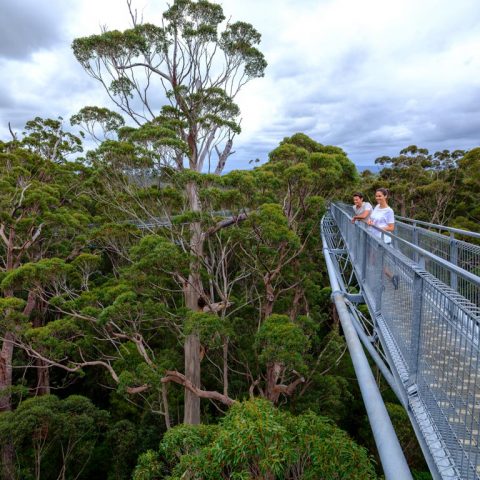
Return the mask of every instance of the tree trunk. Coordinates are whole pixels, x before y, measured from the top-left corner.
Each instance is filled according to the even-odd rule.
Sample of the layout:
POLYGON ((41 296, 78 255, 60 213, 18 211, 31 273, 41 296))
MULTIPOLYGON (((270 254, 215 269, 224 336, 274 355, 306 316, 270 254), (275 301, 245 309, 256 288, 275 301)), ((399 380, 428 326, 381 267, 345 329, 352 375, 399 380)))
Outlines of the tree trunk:
MULTIPOLYGON (((200 260, 203 255, 203 245, 204 241, 200 223, 196 222, 191 224, 190 252, 195 256, 190 265, 190 272, 187 285, 184 290, 185 301, 187 308, 193 311, 199 311, 199 299, 203 292, 203 287, 200 274, 200 260)), ((197 334, 191 334, 186 337, 184 346, 185 362, 185 376, 195 387, 200 388, 201 384, 200 353, 200 341, 197 334)), ((200 398, 189 390, 185 389, 184 412, 184 423, 191 424, 200 424, 200 398)), ((187 184, 187 193, 190 207, 192 211, 201 211, 197 187, 194 183, 187 184)))
MULTIPOLYGON (((200 342, 197 334, 191 334, 186 337, 184 349, 185 351, 185 375, 187 379, 191 381, 194 386, 200 388, 200 342)), ((200 398, 195 394, 189 390, 185 389, 184 410, 184 423, 189 424, 200 424, 200 398)))
POLYGON ((228 378, 228 345, 229 341, 228 338, 224 338, 223 349, 223 394, 228 397, 228 389, 229 385, 228 378))
MULTIPOLYGON (((8 331, 5 336, 0 354, 0 415, 4 412, 12 410, 10 389, 12 385, 12 362, 14 346, 13 345, 13 335, 8 331)), ((2 480, 11 480, 15 478, 14 469, 14 450, 13 445, 10 441, 1 446, 2 474, 2 480)))
POLYGON ((276 388, 279 379, 281 375, 284 368, 282 364, 278 362, 274 362, 267 365, 267 381, 266 396, 268 400, 275 404, 277 403, 279 398, 280 392, 276 388))
POLYGON ((49 369, 46 365, 44 361, 40 359, 36 359, 35 363, 37 367, 37 384, 36 388, 35 395, 46 395, 50 394, 49 375, 49 369))
MULTIPOLYGON (((35 363, 37 368, 36 370, 37 374, 37 384, 35 392, 35 395, 41 395, 50 394, 49 375, 49 369, 47 365, 44 361, 40 359, 36 359, 35 363)), ((45 322, 44 317, 46 310, 45 308, 40 308, 34 312, 33 320, 33 324, 34 328, 38 328, 44 326, 45 322)), ((32 308, 28 315, 30 314, 34 307, 33 305, 32 308)), ((37 305, 37 301, 35 299, 35 305, 37 305)), ((29 295, 29 301, 30 299, 30 293, 29 295)))
POLYGON ((264 282, 266 293, 266 297, 264 307, 264 318, 268 317, 272 314, 275 298, 275 294, 270 275, 264 275, 264 282))
POLYGON ((15 474, 14 461, 14 452, 13 443, 9 442, 1 446, 1 478, 4 480, 12 480, 16 478, 15 474))
POLYGON ((289 316, 291 321, 294 321, 297 316, 298 316, 300 309, 300 301, 304 298, 304 294, 303 290, 300 285, 295 288, 295 289, 293 301, 290 310, 289 316))
MULTIPOLYGON (((12 376, 12 363, 14 347, 13 341, 15 336, 10 332, 6 332, 4 338, 0 355, 0 415, 4 412, 12 410, 11 398, 12 376)), ((10 480, 15 478, 14 459, 15 453, 13 443, 9 441, 1 446, 2 476, 2 480, 10 480)), ((15 229, 10 227, 6 256, 6 272, 11 271, 14 267, 14 256, 13 256, 15 237, 15 229)), ((13 297, 13 291, 8 290, 4 291, 4 298, 13 297)))
POLYGON ((6 332, 0 355, 0 412, 9 411, 11 410, 11 397, 10 390, 12 383, 12 362, 14 346, 13 345, 13 336, 10 332, 6 332))

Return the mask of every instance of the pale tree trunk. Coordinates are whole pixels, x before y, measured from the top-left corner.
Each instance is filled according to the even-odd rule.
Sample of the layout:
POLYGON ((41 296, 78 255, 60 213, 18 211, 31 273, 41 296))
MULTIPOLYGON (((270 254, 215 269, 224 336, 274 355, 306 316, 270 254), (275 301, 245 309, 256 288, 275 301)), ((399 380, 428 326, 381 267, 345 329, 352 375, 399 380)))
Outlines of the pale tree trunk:
POLYGON ((12 384, 12 362, 14 346, 13 345, 13 336, 10 332, 6 332, 0 355, 0 412, 9 411, 11 410, 11 401, 10 388, 12 384))
POLYGON ((38 358, 35 363, 37 367, 37 378, 36 395, 46 395, 50 394, 50 384, 49 369, 44 361, 38 358))
POLYGON ((228 389, 229 385, 228 380, 228 342, 229 344, 228 338, 224 338, 223 349, 223 394, 228 397, 228 389))
MULTIPOLYGON (((0 416, 4 412, 11 410, 11 397, 10 390, 12 383, 12 362, 14 346, 13 345, 13 335, 9 332, 7 332, 4 339, 0 356, 0 416)), ((11 480, 15 478, 14 465, 14 450, 13 445, 10 441, 1 446, 1 454, 2 476, 2 480, 11 480)))
MULTIPOLYGON (((35 395, 43 395, 50 394, 50 388, 49 369, 45 361, 37 358, 35 361, 37 376, 37 383, 35 391, 35 395)), ((42 308, 40 307, 34 316, 33 320, 33 324, 34 328, 38 328, 44 326, 45 322, 44 320, 44 316, 46 312, 46 308, 42 308)), ((28 303, 30 303, 30 292, 33 296, 32 303, 33 303, 30 311, 27 315, 29 315, 35 306, 39 307, 39 302, 34 294, 30 291, 29 296, 28 303)))
POLYGON ((406 210, 405 199, 403 195, 399 195, 398 201, 400 209, 400 212, 401 216, 407 216, 406 214, 406 210))
MULTIPOLYGON (((200 273, 200 260, 203 255, 203 245, 204 241, 200 223, 196 222, 191 224, 191 232, 190 249, 194 257, 190 265, 190 272, 187 285, 184 290, 185 301, 187 308, 193 311, 199 311, 199 299, 202 295, 203 289, 200 273)), ((200 388, 201 384, 200 353, 200 341, 197 334, 191 334, 186 337, 184 346, 185 362, 185 373, 186 379, 192 383, 194 387, 200 388)), ((196 394, 185 388, 184 415, 184 423, 191 424, 200 424, 200 399, 196 394)), ((187 193, 190 207, 192 211, 200 211, 201 207, 198 194, 197 186, 193 183, 187 184, 187 193)))
POLYGON ((297 316, 298 316, 300 309, 300 303, 303 298, 304 298, 304 294, 303 290, 300 285, 295 288, 294 296, 289 316, 291 321, 294 321, 297 316))
POLYGON ((266 293, 266 297, 264 307, 264 318, 269 317, 272 313, 275 300, 275 294, 274 289, 272 283, 272 278, 270 274, 266 274, 264 277, 264 282, 266 293))
POLYGON ((291 396, 299 385, 305 383, 305 378, 292 369, 292 373, 297 374, 297 379, 286 385, 277 383, 282 380, 285 372, 285 367, 283 363, 279 362, 272 362, 267 364, 267 369, 266 386, 265 397, 273 403, 277 405, 281 394, 288 396, 291 396))
MULTIPOLYGON (((12 375, 13 371, 12 364, 14 348, 14 334, 6 331, 0 354, 0 415, 4 412, 11 411, 12 407, 11 398, 12 375)), ((14 447, 12 441, 8 441, 1 446, 1 452, 2 468, 1 472, 3 480, 11 480, 15 478, 14 459, 14 447)), ((10 249, 7 258, 7 269, 10 270, 13 268, 13 260, 10 249)), ((5 291, 3 296, 8 297, 13 296, 13 291, 5 291)), ((10 238, 14 236, 11 233, 10 238)))
POLYGON ((267 374, 266 395, 268 400, 275 404, 278 402, 279 397, 280 393, 276 389, 277 384, 280 377, 284 369, 283 365, 278 362, 273 362, 267 365, 267 374))

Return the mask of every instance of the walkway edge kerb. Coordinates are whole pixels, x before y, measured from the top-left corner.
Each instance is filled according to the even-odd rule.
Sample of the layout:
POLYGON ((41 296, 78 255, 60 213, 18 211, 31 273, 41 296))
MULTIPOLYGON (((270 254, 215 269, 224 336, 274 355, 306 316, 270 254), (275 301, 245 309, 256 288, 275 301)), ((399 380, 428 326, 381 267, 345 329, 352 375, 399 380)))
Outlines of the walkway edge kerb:
POLYGON ((339 287, 334 268, 323 232, 322 233, 323 252, 332 289, 332 295, 343 330, 357 378, 382 465, 387 480, 413 480, 412 476, 379 390, 357 333, 350 317, 343 293, 339 287))

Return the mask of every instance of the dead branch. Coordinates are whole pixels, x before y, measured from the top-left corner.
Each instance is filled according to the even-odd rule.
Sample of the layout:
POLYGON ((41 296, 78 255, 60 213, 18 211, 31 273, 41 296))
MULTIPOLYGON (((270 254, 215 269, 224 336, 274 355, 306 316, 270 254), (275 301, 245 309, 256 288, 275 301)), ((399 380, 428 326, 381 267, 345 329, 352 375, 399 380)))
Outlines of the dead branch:
POLYGON ((12 137, 13 141, 18 141, 17 136, 13 131, 11 127, 11 125, 9 121, 8 124, 9 131, 12 137))

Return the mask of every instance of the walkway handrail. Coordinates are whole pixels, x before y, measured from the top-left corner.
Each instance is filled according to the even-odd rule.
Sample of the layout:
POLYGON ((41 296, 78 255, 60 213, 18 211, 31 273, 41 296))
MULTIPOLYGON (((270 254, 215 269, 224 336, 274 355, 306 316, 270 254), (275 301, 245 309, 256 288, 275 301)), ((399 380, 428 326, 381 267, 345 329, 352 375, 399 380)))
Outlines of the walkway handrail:
MULTIPOLYGON (((478 272, 480 265, 474 268, 480 261, 480 247, 460 240, 454 240, 450 248, 452 255, 447 258, 442 257, 438 255, 439 251, 433 253, 421 247, 415 242, 404 239, 400 234, 382 231, 382 238, 386 235, 392 238, 401 253, 433 275, 440 281, 454 290, 477 310, 477 316, 480 316, 480 277, 471 271, 478 272), (470 249, 475 260, 473 264, 465 264, 466 253, 470 249)), ((342 203, 331 203, 331 209, 337 209, 351 220, 354 212, 349 205, 342 203)), ((435 232, 431 232, 420 227, 425 235, 433 235, 444 241, 449 242, 449 238, 435 232)), ((403 234, 400 223, 396 228, 403 234)), ((381 242, 380 238, 375 240, 381 242)))
MULTIPOLYGON (((412 243, 407 241, 391 232, 387 232, 373 225, 368 228, 372 228, 382 233, 382 240, 374 236, 375 240, 382 243, 384 234, 409 247, 421 256, 443 264, 445 268, 455 273, 465 279, 480 287, 480 277, 434 254, 412 243)), ((346 214, 350 220, 354 216, 346 214)), ((332 204, 332 208, 336 208, 336 204, 332 204)))
POLYGON ((480 239, 480 233, 465 230, 447 226, 431 223, 397 215, 395 215, 395 218, 402 221, 407 222, 414 224, 421 225, 431 228, 434 228, 442 231, 446 231, 450 233, 461 235, 474 238, 480 239))

